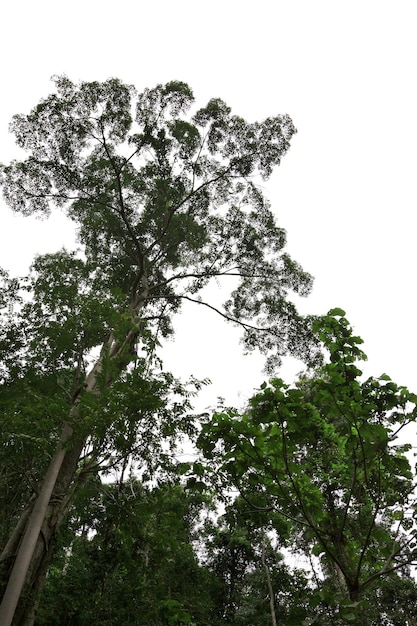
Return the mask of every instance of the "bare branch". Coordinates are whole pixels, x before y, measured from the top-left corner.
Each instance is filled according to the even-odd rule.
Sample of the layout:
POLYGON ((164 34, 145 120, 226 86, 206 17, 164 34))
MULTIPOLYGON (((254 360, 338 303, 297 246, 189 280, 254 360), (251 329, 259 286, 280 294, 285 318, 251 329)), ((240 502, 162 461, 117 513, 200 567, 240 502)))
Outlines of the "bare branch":
POLYGON ((216 312, 226 320, 241 326, 246 329, 251 329, 259 331, 263 331, 265 332, 269 330, 266 328, 257 327, 242 321, 236 318, 231 317, 212 305, 206 302, 195 299, 188 296, 183 295, 179 295, 175 297, 205 306, 216 312))

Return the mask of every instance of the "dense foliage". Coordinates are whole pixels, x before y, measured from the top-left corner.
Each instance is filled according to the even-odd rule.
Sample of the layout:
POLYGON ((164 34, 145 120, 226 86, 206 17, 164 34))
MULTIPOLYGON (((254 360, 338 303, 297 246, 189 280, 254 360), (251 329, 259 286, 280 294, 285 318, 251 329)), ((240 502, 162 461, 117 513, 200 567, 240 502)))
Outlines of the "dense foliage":
MULTIPOLYGON (((233 410, 217 414, 204 425, 198 443, 210 465, 196 464, 197 476, 213 473, 214 485, 236 488, 250 507, 266 512, 268 523, 293 549, 306 555, 320 575, 316 583, 320 592, 316 599, 333 608, 332 617, 365 624, 372 623, 373 608, 388 576, 408 576, 410 565, 417 563, 417 545, 415 475, 407 455, 412 444, 398 442, 401 431, 415 424, 417 417, 417 396, 392 382, 387 375, 362 381, 357 362, 366 357, 359 347, 363 340, 355 336, 341 309, 336 309, 314 322, 314 329, 330 357, 320 369, 302 377, 295 386, 286 385, 281 379, 274 379, 251 399, 249 409, 243 414, 233 410)), ((318 618, 304 623, 328 623, 318 618)))
POLYGON ((401 432, 416 423, 417 397, 385 376, 363 380, 357 361, 365 357, 342 311, 338 308, 315 322, 314 329, 328 355, 321 368, 305 372, 292 387, 277 379, 265 384, 251 400, 245 414, 230 409, 217 414, 204 423, 197 443, 203 454, 201 461, 172 468, 171 476, 150 488, 132 477, 117 484, 104 484, 94 475, 87 480, 74 501, 68 525, 60 532, 60 547, 49 575, 38 617, 38 624, 180 624, 254 626, 270 623, 291 626, 360 624, 370 626, 412 626, 417 606, 417 587, 409 569, 417 562, 415 475, 408 457, 412 444, 399 442, 401 432), (214 503, 222 503, 222 515, 214 503))

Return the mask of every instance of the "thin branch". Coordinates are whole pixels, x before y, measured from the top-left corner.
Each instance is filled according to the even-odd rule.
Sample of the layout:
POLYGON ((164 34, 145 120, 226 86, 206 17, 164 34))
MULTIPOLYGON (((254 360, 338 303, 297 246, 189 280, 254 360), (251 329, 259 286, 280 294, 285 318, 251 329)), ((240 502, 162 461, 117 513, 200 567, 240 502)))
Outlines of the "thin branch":
POLYGON ((265 531, 263 528, 262 537, 262 542, 261 559, 263 567, 265 572, 267 583, 269 599, 270 610, 272 626, 277 626, 276 613, 275 608, 274 595, 269 568, 266 562, 265 555, 265 531))
MULTIPOLYGON (((388 558, 386 564, 384 564, 383 568, 377 572, 373 574, 361 585, 361 589, 365 589, 367 587, 375 580, 383 576, 387 576, 393 572, 410 565, 417 565, 417 556, 406 560, 391 567, 387 563, 389 558, 390 563, 395 558, 396 554, 392 555, 388 558)), ((401 551, 399 550, 397 554, 401 551)))
POLYGON ((232 322, 241 326, 245 329, 250 329, 258 331, 266 331, 269 329, 254 326, 242 321, 227 315, 223 312, 209 303, 192 298, 188 296, 182 295, 175 296, 175 297, 199 304, 207 307, 214 311, 228 321, 232 322))
POLYGON ((410 418, 401 424, 397 430, 391 434, 390 438, 389 436, 389 441, 393 441, 397 436, 400 431, 406 426, 407 426, 411 423, 415 422, 415 418, 410 418))
MULTIPOLYGON (((353 463, 354 470, 354 474, 352 478, 352 481, 348 497, 344 511, 339 535, 339 539, 341 539, 343 533, 347 522, 348 514, 351 502, 353 495, 353 491, 356 483, 357 475, 357 470, 356 453, 353 463)), ((355 453, 355 448, 354 451, 355 453)))
POLYGON ((330 548, 328 543, 325 539, 325 532, 322 532, 319 526, 313 522, 312 518, 306 509, 304 499, 293 476, 293 474, 289 466, 287 450, 287 443, 285 434, 285 430, 283 426, 284 421, 280 413, 278 405, 276 403, 275 407, 281 422, 281 431, 282 443, 283 457, 287 474, 290 480, 297 498, 300 511, 306 521, 306 525, 311 529, 318 540, 321 544, 325 552, 330 558, 339 568, 345 578, 346 578, 346 573, 344 565, 338 557, 330 548))
POLYGON ((254 274, 248 274, 241 272, 219 271, 205 270, 200 273, 180 273, 172 276, 164 281, 150 287, 150 291, 154 291, 176 280, 180 280, 190 278, 194 278, 198 279, 203 278, 209 278, 209 279, 218 277, 227 276, 246 278, 270 278, 270 275, 254 274))

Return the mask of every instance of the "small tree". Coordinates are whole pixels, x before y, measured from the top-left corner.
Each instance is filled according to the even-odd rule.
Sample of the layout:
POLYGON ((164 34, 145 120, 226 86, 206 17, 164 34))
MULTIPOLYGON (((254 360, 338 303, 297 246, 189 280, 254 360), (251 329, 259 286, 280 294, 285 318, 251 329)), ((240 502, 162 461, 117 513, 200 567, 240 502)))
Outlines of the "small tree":
MULTIPOLYGON (((28 281, 22 283, 26 298, 12 317, 4 318, 1 339, 4 349, 3 386, 12 395, 7 421, 20 414, 17 388, 33 389, 49 376, 49 384, 38 397, 36 413, 44 419, 43 439, 47 441, 49 461, 38 469, 27 495, 27 502, 1 557, 3 580, 8 581, 0 610, 3 625, 10 624, 26 577, 32 593, 22 617, 23 623, 31 623, 59 525, 65 516, 80 477, 80 461, 89 442, 90 468, 95 467, 104 447, 114 443, 117 406, 114 384, 126 374, 141 389, 149 373, 158 338, 172 333, 172 317, 185 301, 208 307, 243 329, 243 340, 248 351, 257 348, 271 356, 271 367, 286 352, 306 353, 310 340, 309 326, 288 299, 289 290, 305 296, 311 288, 311 278, 284 252, 285 232, 279 228, 256 180, 268 178, 287 150, 295 129, 288 115, 267 118, 263 123, 247 123, 217 98, 191 116, 186 116, 194 98, 188 85, 177 81, 139 93, 116 79, 75 84, 63 76, 55 78, 56 92, 40 102, 28 115, 15 115, 10 126, 19 146, 30 154, 26 159, 1 168, 4 198, 12 209, 25 215, 47 215, 53 210, 62 208, 77 225, 80 253, 61 252, 36 258, 28 281), (231 294, 224 306, 204 300, 204 287, 218 278, 230 281, 231 294), (57 400, 54 406, 47 388, 57 400)), ((18 296, 7 276, 7 303, 11 306, 18 296)), ((33 444, 38 435, 29 433, 33 444)))
POLYGON ((362 381, 356 362, 366 357, 358 346, 363 340, 354 336, 342 310, 337 309, 313 323, 316 334, 330 357, 325 365, 291 387, 276 379, 267 384, 251 399, 248 411, 242 414, 232 411, 217 414, 203 428, 198 444, 211 465, 217 460, 216 469, 228 484, 237 487, 245 500, 270 512, 274 519, 286 519, 291 524, 294 548, 320 561, 324 583, 320 597, 335 607, 336 615, 351 622, 366 624, 365 598, 380 580, 408 570, 409 565, 417 562, 417 529, 415 525, 415 477, 406 454, 412 446, 397 443, 398 434, 406 426, 415 422, 417 415, 417 396, 392 382, 387 375, 362 381))
MULTIPOLYGON (((215 573, 217 584, 214 597, 218 618, 218 624, 253 626, 268 624, 284 626, 294 626, 301 623, 308 613, 308 598, 312 593, 307 589, 308 581, 304 572, 289 567, 283 554, 272 543, 270 512, 249 505, 244 499, 238 497, 226 506, 224 514, 215 521, 208 519, 201 537, 203 541, 205 566, 215 573)), ((280 537, 282 547, 287 542, 280 537)))

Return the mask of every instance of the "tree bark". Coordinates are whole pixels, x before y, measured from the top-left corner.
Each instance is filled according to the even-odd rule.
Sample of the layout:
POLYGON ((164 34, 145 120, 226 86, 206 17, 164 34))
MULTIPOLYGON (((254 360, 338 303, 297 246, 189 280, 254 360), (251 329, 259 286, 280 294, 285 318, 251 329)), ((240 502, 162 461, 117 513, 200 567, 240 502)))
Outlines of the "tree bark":
POLYGON ((27 506, 23 511, 11 535, 0 556, 0 580, 2 581, 7 579, 7 574, 10 568, 10 562, 12 562, 18 550, 18 548, 25 530, 28 519, 32 509, 35 498, 35 494, 34 493, 27 506))
POLYGON ((275 609, 274 594, 272 583, 268 566, 266 562, 265 555, 265 540, 263 537, 261 560, 262 558, 262 564, 265 572, 268 590, 269 600, 271 619, 272 626, 277 626, 276 613, 275 609))
MULTIPOLYGON (((69 510, 71 503, 69 493, 76 474, 80 455, 85 443, 79 439, 70 449, 64 450, 65 455, 58 473, 54 487, 45 512, 45 517, 42 523, 34 549, 26 577, 26 585, 24 597, 15 614, 14 624, 26 625, 33 624, 35 612, 39 601, 47 571, 53 554, 54 541, 59 527, 69 510), (32 614, 31 619, 27 616, 32 614)), ((3 579, 6 579, 8 571, 11 569, 10 564, 20 553, 29 519, 33 525, 33 512, 34 506, 32 502, 22 513, 14 530, 0 557, 3 579)), ((7 623, 6 619, 11 620, 3 615, 3 603, 0 614, 0 624, 7 623)), ((7 601, 6 592, 3 597, 3 602, 7 601)), ((10 574, 9 579, 9 586, 12 579, 10 574)), ((50 471, 53 460, 48 467, 50 471)), ((33 495, 33 500, 39 504, 33 495)))
POLYGON ((79 439, 71 448, 66 451, 45 515, 38 538, 33 553, 30 565, 27 572, 25 593, 21 604, 18 608, 15 617, 15 626, 31 626, 34 622, 35 615, 51 560, 53 556, 57 532, 61 524, 65 518, 71 506, 71 488, 76 477, 79 459, 85 442, 79 439))
POLYGON ((29 568, 34 562, 33 557, 39 544, 40 533, 45 520, 49 503, 63 462, 66 454, 65 445, 72 433, 72 428, 67 422, 63 428, 59 444, 47 470, 41 489, 30 514, 22 541, 19 548, 0 607, 0 626, 10 626, 22 591, 29 568))

